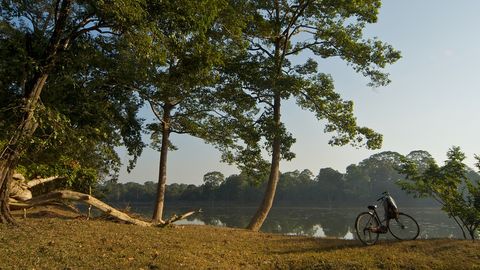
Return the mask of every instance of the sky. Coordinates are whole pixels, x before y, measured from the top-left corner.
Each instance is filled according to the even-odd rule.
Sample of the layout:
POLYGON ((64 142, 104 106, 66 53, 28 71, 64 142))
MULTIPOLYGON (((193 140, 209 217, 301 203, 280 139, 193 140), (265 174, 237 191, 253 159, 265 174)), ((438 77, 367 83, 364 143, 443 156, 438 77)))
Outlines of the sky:
MULTIPOLYGON (((402 59, 386 69, 392 81, 387 87, 372 88, 367 86, 368 80, 338 59, 329 60, 318 59, 319 71, 331 74, 335 81, 335 87, 344 99, 353 101, 358 125, 370 127, 383 135, 383 147, 378 150, 357 149, 349 146, 335 147, 328 145, 330 135, 323 132, 325 122, 318 122, 312 113, 300 110, 292 100, 284 103, 282 117, 287 127, 297 140, 291 149, 297 155, 294 160, 280 163, 281 172, 310 169, 316 176, 321 168, 330 167, 344 173, 349 164, 356 164, 373 154, 385 151, 394 151, 405 155, 414 150, 426 150, 441 164, 446 158, 446 152, 453 146, 460 146, 467 157, 466 164, 473 167, 475 154, 480 154, 480 105, 480 28, 480 0, 401 0, 384 0, 377 23, 368 26, 365 31, 366 37, 376 37, 392 45, 402 53, 402 59)), ((205 173, 218 170, 227 176, 238 172, 237 168, 220 162, 220 154, 213 147, 187 135, 172 134, 171 141, 180 149, 169 153, 168 160, 167 183, 202 184, 205 173)), ((126 173, 126 165, 121 168, 119 182, 134 182, 157 181, 159 156, 157 151, 147 148, 131 173, 126 173)), ((128 157, 123 149, 119 151, 124 164, 128 164, 128 157)), ((142 113, 147 120, 153 120, 153 116, 146 108, 142 113)))

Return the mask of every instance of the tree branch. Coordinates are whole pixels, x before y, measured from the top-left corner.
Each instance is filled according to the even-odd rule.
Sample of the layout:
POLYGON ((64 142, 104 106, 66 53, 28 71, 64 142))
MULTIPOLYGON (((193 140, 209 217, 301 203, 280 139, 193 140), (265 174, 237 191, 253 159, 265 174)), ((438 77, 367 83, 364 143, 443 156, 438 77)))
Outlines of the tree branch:
POLYGON ((287 53, 286 52, 287 57, 289 55, 294 55, 306 49, 310 49, 311 47, 316 46, 322 44, 324 44, 324 42, 315 41, 315 42, 310 43, 303 46, 299 47, 298 48, 287 53))
POLYGON ((261 51, 268 55, 271 59, 273 56, 273 54, 271 53, 266 49, 259 44, 254 42, 253 40, 250 40, 252 46, 254 46, 254 48, 251 47, 247 49, 251 51, 261 51))
POLYGON ((157 104, 153 101, 152 100, 147 98, 147 100, 152 110, 152 111, 158 120, 163 122, 163 118, 161 113, 160 113, 156 107, 157 106, 159 105, 157 104))
POLYGON ((289 32, 292 26, 296 23, 298 19, 302 14, 308 6, 310 4, 310 0, 307 0, 304 4, 300 3, 299 4, 292 17, 288 25, 281 35, 286 37, 287 41, 291 36, 289 36, 289 32))
POLYGON ((56 22, 58 19, 58 13, 60 5, 61 0, 57 0, 55 5, 54 14, 54 18, 56 22))

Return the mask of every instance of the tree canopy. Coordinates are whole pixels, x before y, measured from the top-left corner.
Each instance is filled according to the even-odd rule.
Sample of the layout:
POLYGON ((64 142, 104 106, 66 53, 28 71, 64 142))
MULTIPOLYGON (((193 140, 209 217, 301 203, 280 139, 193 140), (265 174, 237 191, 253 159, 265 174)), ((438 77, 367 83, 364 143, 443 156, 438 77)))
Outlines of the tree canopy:
POLYGON ((400 59, 400 53, 391 46, 375 38, 369 39, 364 37, 363 30, 367 24, 376 22, 381 1, 375 0, 349 2, 343 1, 313 1, 309 0, 287 1, 250 1, 243 11, 251 17, 244 34, 245 39, 249 45, 248 52, 240 55, 232 62, 227 71, 226 85, 240 89, 257 103, 254 125, 257 136, 249 136, 248 140, 257 140, 257 144, 247 144, 246 148, 235 149, 228 156, 232 162, 238 161, 246 162, 250 159, 262 160, 262 152, 258 149, 261 143, 271 156, 269 180, 264 200, 248 228, 258 230, 265 219, 272 204, 279 177, 279 159, 291 160, 295 156, 290 149, 295 140, 287 130, 281 119, 281 105, 283 100, 294 98, 301 109, 312 111, 318 120, 326 120, 325 131, 336 133, 329 142, 332 146, 350 144, 375 149, 381 146, 382 136, 369 128, 359 126, 353 113, 353 102, 342 99, 335 89, 333 79, 326 71, 318 70, 318 62, 325 58, 337 57, 343 60, 357 72, 369 78, 371 86, 382 86, 389 83, 388 75, 382 69, 400 59), (295 64, 299 59, 295 57, 306 52, 312 53, 316 58, 310 58, 303 63, 295 64))
MULTIPOLYGON (((143 120, 137 115, 146 100, 158 119, 148 127, 161 147, 157 210, 162 208, 168 148, 173 146, 169 139, 170 132, 186 133, 203 139, 221 150, 225 161, 238 164, 245 173, 240 177, 263 179, 269 174, 264 199, 248 228, 258 231, 272 205, 280 175, 279 164, 281 159, 291 160, 295 156, 290 149, 295 140, 281 120, 282 102, 294 98, 300 108, 311 111, 318 120, 326 120, 325 131, 335 133, 329 142, 332 146, 349 144, 375 149, 381 146, 382 136, 369 128, 358 125, 353 112, 353 102, 342 99, 335 88, 333 78, 317 66, 321 59, 335 57, 342 59, 357 72, 369 78, 372 86, 388 85, 388 75, 382 70, 400 58, 400 54, 391 46, 375 38, 364 38, 363 30, 367 24, 376 22, 381 0, 370 0, 350 2, 301 0, 285 1, 228 1, 224 0, 178 1, 137 0, 133 1, 84 1, 64 0, 20 1, 10 0, 1 2, 0 39, 0 65, 2 106, 0 125, 9 131, 0 135, 2 146, 0 165, 0 221, 11 221, 8 208, 8 185, 14 170, 19 165, 32 177, 47 174, 69 175, 68 182, 83 181, 89 185, 103 176, 114 175, 121 163, 114 149, 123 144, 132 156, 131 169, 144 146, 141 137, 143 120), (307 52, 315 56, 300 64, 298 56, 307 52), (270 163, 263 158, 265 151, 272 157, 270 163)), ((297 177, 295 173, 283 176, 286 183, 297 177)), ((311 178, 309 173, 304 171, 298 175, 303 180, 311 178)), ((322 175, 338 175, 331 171, 324 170, 322 175)), ((162 219, 158 210, 153 219, 162 219)), ((326 184, 324 176, 317 181, 326 184)))
MULTIPOLYGON (((111 10, 97 13, 98 9, 106 9, 105 3, 87 2, 73 3, 65 27, 61 29, 64 47, 55 54, 55 61, 48 69, 49 78, 40 96, 40 103, 35 109, 35 120, 38 126, 28 144, 26 154, 21 156, 20 165, 30 179, 39 176, 59 175, 68 176, 71 183, 75 181, 75 172, 79 170, 90 175, 90 182, 106 176, 115 176, 120 166, 120 160, 113 148, 124 145, 135 160, 140 155, 143 145, 141 138, 141 119, 136 115, 142 103, 130 90, 114 86, 118 77, 112 71, 118 62, 117 58, 121 39, 119 34, 113 33, 127 32, 124 25, 141 19, 139 14, 131 15, 142 10, 135 4, 122 7, 129 10, 122 11, 111 9, 117 4, 113 3, 107 7, 111 10), (113 18, 120 16, 120 11, 133 17, 122 23, 113 18)), ((2 112, 0 123, 6 132, 0 134, 2 141, 7 141, 16 130, 23 113, 22 107, 38 72, 48 72, 44 66, 48 52, 46 47, 56 28, 55 12, 60 12, 53 2, 47 1, 26 2, 4 1, 2 5, 2 35, 0 53, 4 56, 0 62, 0 72, 3 79, 0 89, 2 112)))
MULTIPOLYGON (((107 58, 115 56, 120 51, 117 46, 119 40, 141 52, 149 53, 154 57, 162 57, 161 48, 151 46, 148 28, 155 2, 145 1, 76 1, 72 0, 42 1, 1 1, 0 37, 1 47, 0 73, 2 77, 0 93, 7 109, 1 112, 5 115, 13 116, 1 121, 7 132, 2 134, 3 144, 0 159, 0 221, 13 222, 8 206, 8 187, 15 169, 28 148, 35 147, 47 153, 46 145, 34 145, 35 139, 40 137, 40 144, 45 144, 45 136, 59 140, 49 146, 58 145, 62 155, 50 155, 48 160, 37 161, 46 163, 56 158, 59 163, 75 163, 76 168, 95 166, 94 170, 97 177, 107 170, 117 167, 118 159, 112 150, 123 141, 135 159, 141 151, 139 120, 135 115, 139 103, 130 95, 113 93, 116 83, 109 82, 108 87, 100 76, 106 76, 106 69, 111 63, 107 58), (89 119, 93 104, 75 103, 74 96, 86 102, 93 102, 95 97, 110 103, 99 115, 98 120, 89 119), (60 140, 58 134, 69 131, 68 141, 65 136, 60 140), (87 111, 78 106, 91 107, 87 111), (88 156, 87 149, 95 154, 88 156), (60 108, 51 107, 51 102, 60 108), (90 90, 82 93, 81 88, 90 90), (107 116, 104 123, 101 116, 107 116), (77 106, 73 109, 67 105, 77 106), (61 100, 56 103, 56 97, 61 100)), ((31 160, 35 162, 33 156, 39 154, 34 151, 31 160)))

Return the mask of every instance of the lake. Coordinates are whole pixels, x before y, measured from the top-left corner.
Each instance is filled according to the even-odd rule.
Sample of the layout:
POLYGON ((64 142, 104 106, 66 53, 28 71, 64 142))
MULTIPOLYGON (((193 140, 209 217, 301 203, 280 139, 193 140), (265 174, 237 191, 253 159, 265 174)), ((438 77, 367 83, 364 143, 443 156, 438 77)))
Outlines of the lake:
MULTIPOLYGON (((346 208, 282 207, 273 207, 260 231, 267 232, 294 235, 304 235, 316 237, 329 237, 347 239, 355 239, 355 233, 354 224, 356 217, 359 213, 367 210, 366 207, 346 208)), ((419 224, 420 228, 420 233, 419 238, 463 238, 460 230, 453 219, 448 218, 446 214, 438 208, 401 208, 400 211, 408 214, 415 218, 419 224)), ((242 228, 246 227, 257 208, 255 207, 220 207, 201 207, 203 212, 195 215, 185 220, 179 221, 175 224, 205 224, 209 225, 242 228)), ((200 207, 193 205, 192 207, 186 206, 174 206, 166 207, 164 217, 170 217, 173 213, 180 214, 200 207)), ((139 205, 131 204, 131 210, 146 216, 151 216, 153 210, 153 206, 139 205)), ((381 235, 381 239, 389 239, 394 238, 389 234, 381 235)), ((379 214, 382 216, 382 210, 379 214)))

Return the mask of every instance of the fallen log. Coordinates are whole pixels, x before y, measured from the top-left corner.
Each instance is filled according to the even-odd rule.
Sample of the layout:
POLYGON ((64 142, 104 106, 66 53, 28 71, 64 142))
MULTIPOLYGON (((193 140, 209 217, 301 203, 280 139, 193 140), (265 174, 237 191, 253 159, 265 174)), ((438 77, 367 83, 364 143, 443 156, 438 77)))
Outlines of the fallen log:
POLYGON ((21 202, 13 202, 10 204, 19 209, 25 209, 40 205, 44 205, 57 202, 60 200, 65 200, 82 202, 92 206, 107 214, 120 220, 128 223, 144 227, 163 227, 175 222, 186 218, 196 213, 202 212, 201 210, 191 211, 183 214, 179 216, 175 215, 170 218, 170 219, 156 223, 144 221, 136 218, 131 217, 125 213, 122 212, 105 203, 90 195, 78 192, 67 190, 60 190, 34 197, 29 200, 21 202))
POLYGON ((55 176, 50 177, 34 179, 27 182, 23 176, 23 175, 17 173, 13 175, 13 180, 10 185, 10 201, 14 200, 21 201, 26 201, 32 198, 32 193, 30 189, 35 186, 45 183, 53 181, 58 179, 62 179, 65 177, 55 176))
POLYGON ((20 174, 14 174, 12 183, 11 184, 11 191, 9 201, 9 205, 12 209, 17 210, 27 209, 36 206, 53 204, 57 204, 64 201, 75 201, 82 202, 98 209, 104 213, 117 219, 128 223, 146 227, 151 226, 163 227, 188 217, 196 213, 201 212, 201 209, 195 211, 191 211, 178 216, 175 214, 169 219, 154 223, 134 218, 123 212, 116 209, 96 198, 90 195, 69 190, 58 190, 39 196, 33 197, 30 188, 41 184, 59 179, 65 178, 61 176, 54 176, 45 178, 41 178, 28 181, 20 174))
POLYGON ((63 179, 66 177, 56 176, 51 176, 53 177, 41 178, 40 178, 28 181, 26 184, 29 187, 27 188, 31 188, 37 185, 52 181, 59 179, 63 179))
POLYGON ((202 209, 198 209, 198 210, 191 211, 183 214, 179 216, 178 216, 175 214, 169 219, 165 221, 163 221, 163 225, 165 226, 172 223, 180 220, 185 219, 190 216, 197 213, 201 213, 202 211, 202 209))
POLYGON ((68 190, 60 190, 58 191, 54 191, 43 195, 37 196, 25 202, 31 206, 34 206, 50 202, 54 202, 60 200, 71 200, 76 201, 83 202, 96 208, 103 212, 115 217, 120 220, 133 224, 141 226, 150 226, 152 225, 148 222, 132 218, 126 214, 87 194, 82 193, 68 190))

